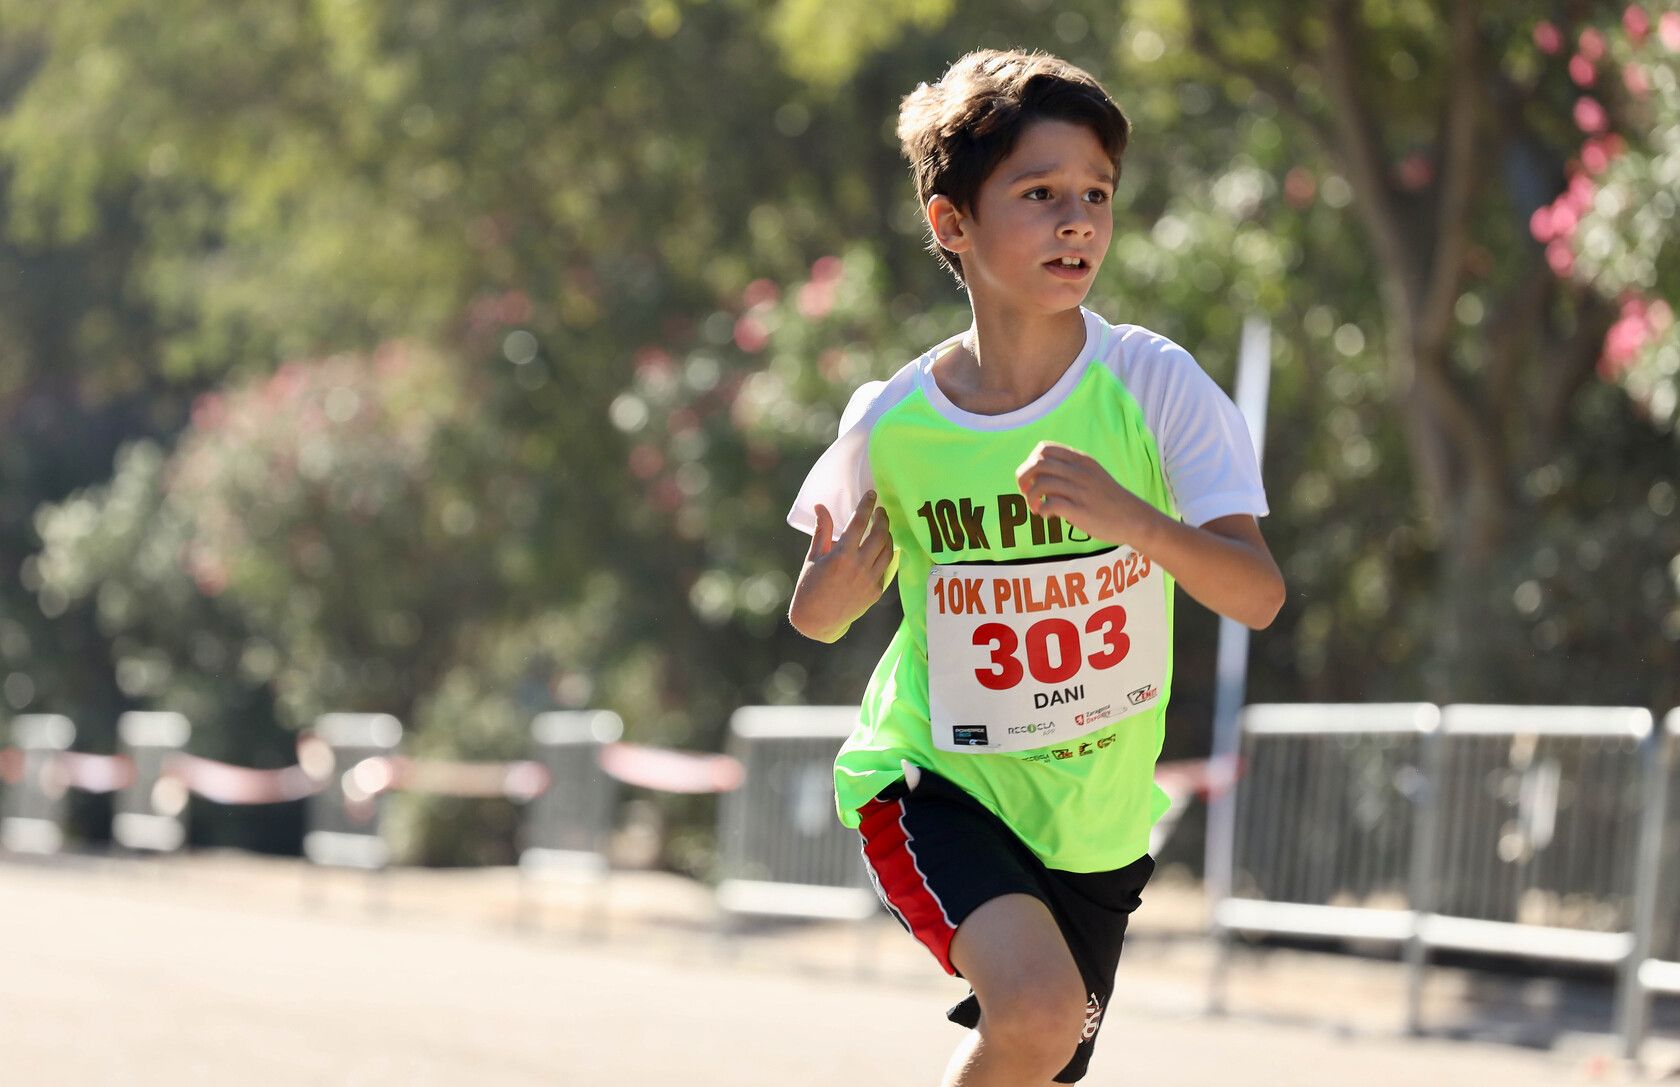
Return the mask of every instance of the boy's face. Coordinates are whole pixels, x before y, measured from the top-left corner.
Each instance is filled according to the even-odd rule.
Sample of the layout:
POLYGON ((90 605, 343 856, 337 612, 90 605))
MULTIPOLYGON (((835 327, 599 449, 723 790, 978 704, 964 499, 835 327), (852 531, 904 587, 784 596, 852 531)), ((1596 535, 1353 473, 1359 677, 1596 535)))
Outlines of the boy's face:
POLYGON ((1051 314, 1075 308, 1084 301, 1106 254, 1113 231, 1111 200, 1115 182, 1114 168, 1096 135, 1085 125, 1046 119, 1029 123, 1011 152, 982 183, 971 215, 963 213, 942 196, 930 201, 928 213, 942 244, 960 255, 966 284, 977 307, 1051 314))

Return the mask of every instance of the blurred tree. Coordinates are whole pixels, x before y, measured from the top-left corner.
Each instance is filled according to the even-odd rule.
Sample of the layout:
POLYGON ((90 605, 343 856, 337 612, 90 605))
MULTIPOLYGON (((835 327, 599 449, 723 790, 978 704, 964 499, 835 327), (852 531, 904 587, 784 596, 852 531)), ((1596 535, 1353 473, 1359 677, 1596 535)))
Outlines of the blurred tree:
MULTIPOLYGON (((0 232, 0 430, 6 437, 0 444, 0 719, 19 712, 58 711, 74 719, 83 749, 111 750, 116 714, 133 705, 116 682, 112 649, 87 607, 74 607, 61 595, 45 592, 33 556, 41 544, 32 519, 37 506, 109 476, 114 451, 128 436, 166 433, 180 425, 190 393, 169 388, 145 367, 153 330, 146 309, 126 293, 124 278, 142 244, 142 231, 116 198, 90 208, 90 225, 74 244, 43 242, 0 232)), ((39 69, 42 53, 0 22, 0 113, 10 108, 39 69)), ((77 795, 78 822, 86 833, 102 837, 109 814, 77 795)), ((12 206, 12 170, 0 164, 0 220, 12 206)))

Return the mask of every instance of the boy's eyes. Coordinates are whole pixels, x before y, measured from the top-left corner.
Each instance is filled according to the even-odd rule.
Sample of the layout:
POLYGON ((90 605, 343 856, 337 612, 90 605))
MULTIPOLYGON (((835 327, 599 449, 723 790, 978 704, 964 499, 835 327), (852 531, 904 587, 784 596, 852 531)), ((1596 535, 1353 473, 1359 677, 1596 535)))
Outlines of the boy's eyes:
MULTIPOLYGON (((1097 204, 1107 203, 1110 194, 1102 189, 1090 189, 1085 192, 1084 197, 1087 201, 1097 204)), ((1026 191, 1023 196, 1030 200, 1042 200, 1050 198, 1050 191, 1047 187, 1039 186, 1026 191)))

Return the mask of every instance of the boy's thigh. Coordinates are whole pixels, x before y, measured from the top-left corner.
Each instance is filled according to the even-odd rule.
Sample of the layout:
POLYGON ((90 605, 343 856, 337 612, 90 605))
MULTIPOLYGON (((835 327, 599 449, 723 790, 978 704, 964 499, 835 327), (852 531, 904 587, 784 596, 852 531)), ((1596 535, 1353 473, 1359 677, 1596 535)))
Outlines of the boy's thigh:
POLYGON ((1040 898, 1013 893, 994 898, 974 910, 959 926, 951 944, 951 959, 961 976, 968 981, 983 1009, 1023 1005, 1048 1011, 1062 1011, 1062 1004, 1080 1008, 1086 1000, 1082 976, 1055 917, 1040 898))
POLYGON ((1056 926, 1044 901, 1045 891, 1007 829, 995 816, 926 771, 914 792, 901 781, 891 786, 862 809, 860 827, 865 865, 877 892, 897 920, 929 950, 948 973, 961 976, 960 969, 952 960, 952 945, 959 931, 980 908, 1005 896, 1030 898, 1054 933, 1056 926))

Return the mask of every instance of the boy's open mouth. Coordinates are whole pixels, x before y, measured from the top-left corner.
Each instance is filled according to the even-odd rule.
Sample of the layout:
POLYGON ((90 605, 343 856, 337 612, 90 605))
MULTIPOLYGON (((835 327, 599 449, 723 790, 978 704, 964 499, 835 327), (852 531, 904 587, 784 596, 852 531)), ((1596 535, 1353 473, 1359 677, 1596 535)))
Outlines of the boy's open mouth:
POLYGON ((1062 257, 1045 262, 1044 266, 1055 274, 1062 276, 1079 276, 1090 270, 1090 266, 1084 259, 1072 257, 1062 257))

